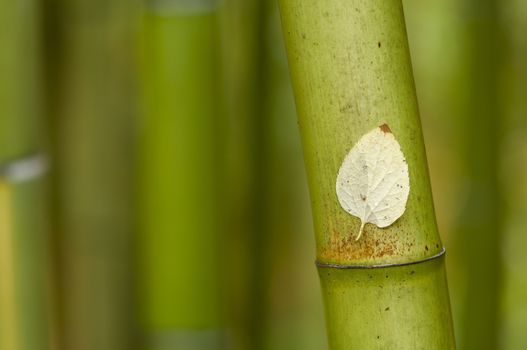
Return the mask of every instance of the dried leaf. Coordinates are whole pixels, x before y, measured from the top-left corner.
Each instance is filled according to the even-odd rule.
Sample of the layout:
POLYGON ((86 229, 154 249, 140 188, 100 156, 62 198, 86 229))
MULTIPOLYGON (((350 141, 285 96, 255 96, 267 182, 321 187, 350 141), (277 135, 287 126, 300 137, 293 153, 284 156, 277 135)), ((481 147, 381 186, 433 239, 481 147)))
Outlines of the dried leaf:
POLYGON ((405 211, 410 188, 408 166, 398 143, 388 126, 384 124, 363 136, 351 150, 344 160, 337 175, 336 190, 339 202, 343 209, 361 220, 361 225, 356 240, 360 239, 365 223, 371 223, 381 228, 387 227, 396 221, 405 211))

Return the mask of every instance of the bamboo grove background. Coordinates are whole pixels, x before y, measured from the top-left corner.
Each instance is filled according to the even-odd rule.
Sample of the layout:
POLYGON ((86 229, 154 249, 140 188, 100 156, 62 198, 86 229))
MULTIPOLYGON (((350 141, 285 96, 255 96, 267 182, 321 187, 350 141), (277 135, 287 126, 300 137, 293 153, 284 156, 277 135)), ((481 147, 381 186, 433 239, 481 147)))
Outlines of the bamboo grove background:
MULTIPOLYGON (((271 0, 183 1, 157 0, 0 0, 0 350, 88 349, 96 350, 145 349, 327 349, 319 284, 314 265, 314 241, 305 174, 277 4, 271 0)), ((523 253, 527 243, 527 100, 524 85, 527 75, 527 4, 520 0, 403 0, 439 227, 448 250, 447 266, 458 349, 527 349, 527 256, 523 253)))

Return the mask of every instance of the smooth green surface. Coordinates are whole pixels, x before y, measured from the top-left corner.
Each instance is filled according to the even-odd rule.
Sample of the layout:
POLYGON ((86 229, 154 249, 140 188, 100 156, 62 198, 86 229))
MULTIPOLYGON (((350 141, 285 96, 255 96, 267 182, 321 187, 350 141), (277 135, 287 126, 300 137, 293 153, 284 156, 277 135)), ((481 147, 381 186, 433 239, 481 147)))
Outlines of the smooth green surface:
POLYGON ((502 215, 506 211, 501 197, 499 180, 500 150, 502 145, 503 107, 499 104, 506 99, 500 84, 503 58, 506 52, 500 21, 501 2, 494 0, 465 0, 460 7, 465 36, 463 71, 465 80, 461 121, 461 128, 464 138, 461 150, 466 186, 467 197, 459 217, 458 230, 461 251, 465 252, 460 263, 464 270, 466 281, 466 293, 463 299, 463 312, 462 329, 459 335, 460 348, 478 350, 499 348, 501 269, 502 265, 501 248, 505 221, 502 215))
MULTIPOLYGON (((418 261, 439 253, 442 248, 436 225, 407 41, 401 0, 353 0, 349 1, 283 0, 280 4, 283 27, 291 72, 307 171, 314 219, 318 262, 352 265, 372 265, 418 261), (408 163, 410 176, 410 192, 405 214, 385 230, 367 224, 361 239, 357 242, 350 237, 352 232, 358 232, 360 220, 348 214, 339 205, 335 192, 336 173, 345 156, 361 136, 384 123, 388 124, 399 143, 408 163)), ((411 277, 406 277, 407 267, 380 268, 376 270, 320 268, 328 329, 328 339, 331 350, 383 348, 388 349, 454 349, 455 345, 443 264, 420 263, 411 277)))
POLYGON ((452 327, 443 328, 442 326, 451 322, 450 310, 444 265, 444 257, 427 262, 400 267, 377 269, 347 269, 319 268, 325 303, 330 349, 411 349, 442 350, 455 348, 452 327))
POLYGON ((140 269, 139 280, 141 311, 140 326, 146 349, 186 349, 197 348, 216 349, 220 347, 220 290, 218 192, 221 187, 216 135, 219 123, 217 102, 216 49, 216 16, 212 13, 189 15, 166 14, 161 15, 146 13, 144 20, 143 60, 146 112, 141 122, 140 159, 140 228, 138 247, 140 269), (160 334, 183 334, 188 341, 186 346, 176 339, 159 342, 160 334))
POLYGON ((503 268, 501 303, 502 307, 502 323, 500 327, 500 349, 527 349, 527 339, 525 328, 527 321, 527 300, 524 295, 527 288, 527 255, 524 250, 527 245, 527 218, 525 214, 527 210, 527 188, 525 180, 527 176, 527 163, 523 152, 517 151, 527 146, 527 138, 525 132, 527 128, 527 101, 524 88, 527 77, 527 66, 525 62, 527 55, 527 47, 525 37, 527 30, 527 2, 520 0, 514 0, 507 4, 508 11, 507 29, 507 55, 499 62, 504 74, 499 80, 506 85, 507 96, 501 95, 501 106, 505 106, 501 127, 503 134, 500 149, 501 156, 500 163, 501 172, 499 177, 506 201, 502 204, 505 209, 502 231, 504 241, 502 246, 503 268))
POLYGON ((52 147, 52 181, 54 232, 57 243, 58 291, 57 301, 59 305, 61 326, 60 338, 64 349, 88 350, 129 350, 132 345, 131 330, 132 318, 130 260, 130 244, 132 237, 131 213, 133 128, 137 111, 135 45, 136 20, 134 15, 137 3, 126 0, 99 1, 87 0, 51 0, 47 5, 47 64, 49 121, 52 147))
MULTIPOLYGON (((48 271, 47 248, 47 230, 43 206, 44 196, 42 179, 38 178, 17 182, 4 178, 0 173, 0 184, 2 195, 0 232, 2 244, 0 259, 0 291, 0 348, 8 350, 41 350, 50 348, 48 271)), ((11 162, 37 151, 39 143, 38 132, 40 125, 39 72, 38 61, 40 57, 38 47, 39 6, 37 1, 7 1, 0 1, 0 166, 6 166, 11 162)))
POLYGON ((38 117, 40 102, 38 98, 39 79, 38 72, 38 11, 37 1, 23 1, 1 0, 0 5, 0 132, 0 164, 7 159, 12 159, 36 150, 38 142, 37 133, 39 128, 38 117))
POLYGON ((225 260, 229 271, 226 281, 229 294, 228 314, 233 342, 229 344, 229 349, 306 349, 320 350, 325 348, 322 308, 316 270, 312 265, 314 245, 306 182, 292 93, 276 1, 258 0, 226 0, 221 10, 224 101, 226 106, 223 120, 222 139, 225 148, 223 155, 227 175, 222 200, 228 213, 222 218, 229 230, 225 233, 225 260), (286 279, 288 288, 283 288, 286 279))
POLYGON ((264 0, 226 0, 220 10, 222 74, 222 126, 217 133, 221 135, 222 147, 221 159, 224 178, 221 193, 223 206, 222 223, 225 230, 224 234, 223 257, 228 270, 225 280, 226 289, 228 298, 227 317, 233 336, 232 349, 251 349, 258 350, 264 348, 267 331, 265 325, 271 316, 266 312, 268 299, 266 288, 269 276, 269 223, 267 219, 268 189, 265 172, 268 165, 265 142, 267 114, 266 103, 268 75, 267 56, 265 41, 267 13, 264 0))
POLYGON ((48 247, 48 223, 45 218, 44 199, 44 182, 41 178, 11 185, 13 217, 13 252, 15 272, 15 288, 17 292, 15 304, 17 308, 18 333, 20 350, 38 350, 51 348, 49 321, 50 313, 49 294, 48 247))
POLYGON ((267 17, 265 22, 266 93, 263 97, 265 113, 263 117, 266 167, 265 171, 267 204, 266 208, 267 238, 266 311, 264 349, 271 350, 322 350, 327 348, 320 288, 316 269, 313 263, 313 253, 315 249, 315 242, 309 203, 309 196, 292 89, 283 39, 277 2, 273 0, 266 0, 267 17))
POLYGON ((393 262, 415 261, 439 252, 442 247, 437 231, 415 94, 401 2, 397 0, 357 0, 344 2, 335 0, 323 1, 281 1, 281 12, 302 138, 314 216, 318 260, 356 264, 375 264, 393 262), (363 237, 358 242, 348 239, 353 232, 358 232, 360 220, 350 215, 339 206, 335 191, 335 183, 338 170, 345 156, 362 135, 384 123, 388 124, 399 143, 408 163, 411 187, 405 213, 393 225, 381 230, 372 225, 366 225, 363 237))
POLYGON ((44 219, 42 180, 33 180, 17 183, 11 182, 6 179, 0 179, 0 206, 2 222, 0 228, 0 239, 2 246, 0 252, 0 306, 0 345, 2 349, 19 350, 38 350, 50 348, 49 337, 50 332, 48 320, 49 314, 49 291, 46 252, 46 223, 44 219))

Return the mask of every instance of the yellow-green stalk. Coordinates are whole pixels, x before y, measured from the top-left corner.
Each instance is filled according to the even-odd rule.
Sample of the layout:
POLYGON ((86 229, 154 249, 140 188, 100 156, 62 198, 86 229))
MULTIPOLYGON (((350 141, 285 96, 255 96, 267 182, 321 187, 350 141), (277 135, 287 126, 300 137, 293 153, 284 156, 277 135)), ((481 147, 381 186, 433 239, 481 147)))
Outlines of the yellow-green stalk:
POLYGON ((166 1, 146 1, 142 39, 143 57, 142 68, 146 110, 141 122, 139 149, 140 153, 139 166, 139 230, 137 246, 139 263, 138 279, 140 311, 139 329, 143 348, 151 350, 172 349, 190 350, 195 349, 220 349, 222 345, 219 243, 219 208, 218 194, 221 187, 221 173, 218 162, 218 143, 217 139, 219 123, 217 76, 216 69, 218 62, 216 39, 218 32, 215 1, 166 1))
POLYGON ((41 126, 40 93, 38 35, 39 14, 37 1, 0 1, 0 191, 0 349, 13 350, 38 350, 50 348, 49 271, 47 236, 48 232, 45 219, 43 178, 46 168, 44 157, 39 154, 41 141, 38 131, 41 126))
POLYGON ((494 0, 477 1, 467 0, 458 4, 465 36, 460 38, 463 42, 462 76, 464 80, 463 107, 459 117, 462 134, 461 152, 467 197, 459 217, 457 234, 460 242, 460 251, 465 252, 460 256, 461 268, 465 277, 465 294, 462 300, 462 321, 460 326, 459 341, 461 349, 499 349, 500 320, 501 256, 501 244, 504 228, 502 217, 504 207, 500 193, 498 174, 500 165, 500 151, 502 144, 503 107, 499 102, 504 100, 500 83, 501 63, 506 51, 504 36, 500 23, 500 1, 494 0))
POLYGON ((408 47, 401 0, 353 0, 349 1, 281 0, 280 4, 283 28, 293 84, 310 190, 317 245, 317 259, 325 306, 329 345, 331 350, 388 348, 409 349, 455 349, 444 265, 443 247, 437 231, 408 47), (386 229, 367 224, 359 241, 350 236, 359 231, 360 220, 350 215, 340 207, 335 191, 337 173, 344 157, 361 136, 383 124, 388 124, 399 143, 408 163, 411 189, 404 215, 386 229))
POLYGON ((57 261, 59 284, 60 337, 62 349, 91 350, 128 350, 134 345, 131 335, 132 317, 131 306, 130 246, 133 232, 131 223, 133 127, 135 122, 137 98, 135 93, 136 53, 135 40, 137 20, 137 2, 125 0, 47 0, 46 7, 47 87, 49 123, 52 157, 53 222, 58 254, 57 261))
POLYGON ((225 234, 224 254, 228 268, 225 281, 227 286, 229 311, 227 316, 233 336, 233 349, 261 349, 265 347, 267 331, 268 311, 267 285, 269 274, 269 226, 268 209, 269 191, 266 172, 269 165, 267 154, 268 115, 267 117, 268 75, 266 42, 267 14, 265 0, 225 0, 221 10, 222 38, 221 37, 222 69, 223 125, 222 132, 224 183, 222 194, 226 204, 223 222, 225 234))

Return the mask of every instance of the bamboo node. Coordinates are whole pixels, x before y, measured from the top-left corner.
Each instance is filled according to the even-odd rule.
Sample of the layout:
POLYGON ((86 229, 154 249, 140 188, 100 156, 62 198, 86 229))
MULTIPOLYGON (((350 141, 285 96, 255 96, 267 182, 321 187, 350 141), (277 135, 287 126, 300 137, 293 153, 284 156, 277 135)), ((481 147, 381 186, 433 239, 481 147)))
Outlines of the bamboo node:
POLYGON ((29 155, 0 164, 0 179, 4 179, 10 182, 24 182, 38 177, 46 173, 48 166, 48 161, 46 156, 40 153, 35 153, 30 155, 29 155))
POLYGON ((314 262, 317 267, 324 268, 349 269, 368 269, 385 268, 405 266, 418 264, 428 262, 440 258, 446 254, 446 249, 444 246, 439 253, 429 257, 419 260, 401 263, 386 264, 372 265, 351 265, 332 263, 326 263, 318 261, 318 260, 314 262))

